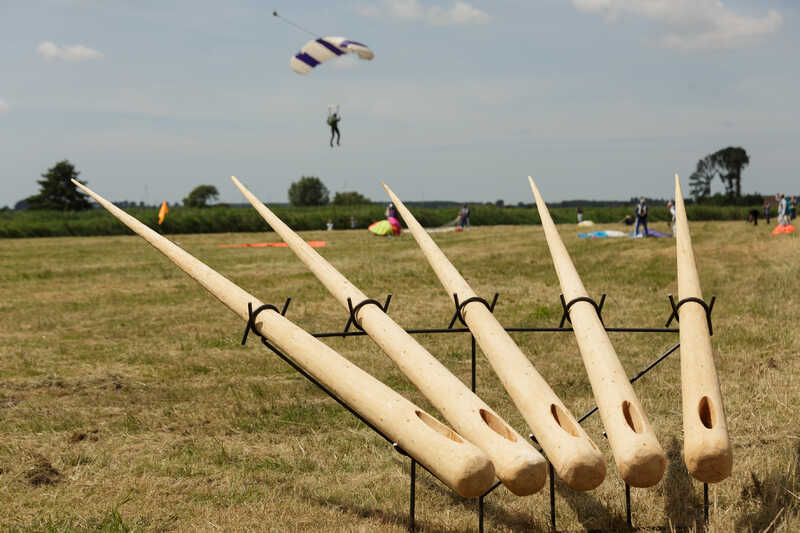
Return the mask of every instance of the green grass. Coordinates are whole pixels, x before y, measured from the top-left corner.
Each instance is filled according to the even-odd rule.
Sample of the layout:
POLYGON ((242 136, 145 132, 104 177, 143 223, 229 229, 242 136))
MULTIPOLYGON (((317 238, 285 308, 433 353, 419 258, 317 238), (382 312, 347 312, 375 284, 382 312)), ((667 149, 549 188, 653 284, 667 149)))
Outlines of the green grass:
MULTIPOLYGON (((239 346, 245 324, 136 236, 0 239, 0 455, 0 531, 404 531, 408 512, 408 460, 253 339, 239 346), (31 483, 44 464, 54 469, 49 483, 31 483)), ((710 489, 712 531, 762 531, 776 518, 771 531, 798 531, 800 441, 795 408, 800 404, 798 312, 792 298, 800 289, 796 265, 800 244, 795 236, 771 237, 768 227, 735 222, 692 222, 692 231, 704 295, 716 294, 713 341, 734 452, 734 475, 710 489)), ((556 326, 560 317, 559 287, 540 227, 489 226, 462 233, 434 234, 434 238, 483 298, 501 293, 494 313, 505 326, 556 326)), ((303 232, 303 238, 329 242, 318 251, 372 299, 393 293, 389 315, 406 328, 445 327, 452 314, 452 305, 410 235, 384 240, 362 231, 303 232)), ((608 326, 662 326, 670 312, 666 294, 677 293, 673 240, 579 240, 574 224, 559 228, 590 295, 608 294, 603 316, 608 326)), ((263 300, 281 306, 286 297, 294 298, 286 316, 308 331, 335 331, 344 327, 346 312, 287 249, 224 249, 219 244, 276 240, 274 234, 172 235, 182 247, 263 300)), ((702 492, 683 467, 679 353, 674 354, 634 386, 670 461, 665 477, 654 489, 632 489, 634 525, 702 527, 702 492)), ((514 338, 574 415, 582 414, 595 405, 574 337, 570 333, 513 333, 514 338)), ((584 424, 608 461, 608 477, 598 489, 578 495, 556 482, 559 529, 576 531, 624 526, 624 490, 596 415, 584 424)), ((464 501, 418 468, 417 517, 420 531, 476 531, 475 501, 464 501)), ((501 487, 486 499, 486 529, 492 531, 548 531, 549 516, 547 492, 519 499, 501 487)), ((330 346, 435 416, 440 416, 370 339, 325 339, 330 346)), ((678 340, 675 334, 611 334, 611 341, 630 376, 678 340)), ((469 335, 418 335, 419 341, 467 384, 470 377, 469 335)), ((523 435, 529 430, 483 356, 478 354, 477 393, 523 435)))

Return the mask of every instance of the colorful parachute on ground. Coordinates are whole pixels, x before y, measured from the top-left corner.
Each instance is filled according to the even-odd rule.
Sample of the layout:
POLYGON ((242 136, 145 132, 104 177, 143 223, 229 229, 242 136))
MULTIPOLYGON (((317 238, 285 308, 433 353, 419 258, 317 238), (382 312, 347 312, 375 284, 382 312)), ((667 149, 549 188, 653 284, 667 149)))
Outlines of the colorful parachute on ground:
POLYGON ((621 231, 613 230, 606 230, 604 231, 596 231, 588 233, 579 233, 579 238, 599 239, 604 238, 625 237, 629 234, 621 231))
POLYGON ((293 70, 299 74, 307 74, 316 66, 333 58, 349 53, 356 54, 360 59, 371 60, 374 58, 374 54, 366 45, 348 39, 344 37, 323 37, 308 42, 290 61, 290 65, 293 70))
POLYGON ((401 226, 398 220, 393 217, 372 223, 367 229, 376 235, 382 236, 391 235, 399 235, 402 230, 401 226))
POLYGON ((771 235, 786 234, 792 233, 795 231, 795 227, 793 225, 789 224, 790 225, 779 225, 775 228, 773 230, 771 235))
MULTIPOLYGON (((671 234, 660 232, 656 230, 648 229, 647 234, 650 237, 673 237, 673 235, 671 234)), ((632 231, 629 235, 636 238, 643 238, 644 234, 640 232, 639 234, 634 234, 632 231)))

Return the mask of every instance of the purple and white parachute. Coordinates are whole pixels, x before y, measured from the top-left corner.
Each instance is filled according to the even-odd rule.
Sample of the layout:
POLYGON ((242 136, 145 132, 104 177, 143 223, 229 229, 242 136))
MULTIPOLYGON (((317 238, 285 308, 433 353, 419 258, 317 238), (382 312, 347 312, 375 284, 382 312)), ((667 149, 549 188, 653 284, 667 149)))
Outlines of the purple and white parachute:
POLYGON ((323 37, 308 42, 296 55, 291 58, 290 63, 291 68, 296 72, 304 75, 310 72, 316 66, 330 59, 349 53, 356 54, 360 59, 371 60, 374 58, 374 53, 364 44, 342 37, 323 37))

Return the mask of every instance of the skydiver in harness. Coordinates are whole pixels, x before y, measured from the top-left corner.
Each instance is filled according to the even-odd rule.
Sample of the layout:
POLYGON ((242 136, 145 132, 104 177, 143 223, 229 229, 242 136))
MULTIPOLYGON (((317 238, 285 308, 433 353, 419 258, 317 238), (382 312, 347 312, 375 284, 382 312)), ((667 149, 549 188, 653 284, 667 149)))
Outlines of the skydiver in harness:
POLYGON ((338 104, 335 106, 329 106, 328 111, 327 123, 331 129, 331 133, 330 146, 333 147, 333 142, 334 136, 336 136, 337 142, 337 146, 341 145, 340 144, 340 132, 338 128, 338 124, 341 119, 339 112, 339 108, 338 104))

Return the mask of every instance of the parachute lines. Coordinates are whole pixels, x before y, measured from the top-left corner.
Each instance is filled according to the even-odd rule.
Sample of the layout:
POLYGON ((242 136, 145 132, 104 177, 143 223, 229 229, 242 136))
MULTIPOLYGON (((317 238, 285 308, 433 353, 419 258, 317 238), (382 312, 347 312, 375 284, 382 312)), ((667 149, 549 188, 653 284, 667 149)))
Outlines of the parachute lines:
POLYGON ((279 15, 277 11, 273 11, 273 16, 294 27, 311 35, 315 37, 319 37, 319 34, 311 31, 279 15))

